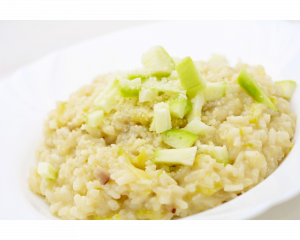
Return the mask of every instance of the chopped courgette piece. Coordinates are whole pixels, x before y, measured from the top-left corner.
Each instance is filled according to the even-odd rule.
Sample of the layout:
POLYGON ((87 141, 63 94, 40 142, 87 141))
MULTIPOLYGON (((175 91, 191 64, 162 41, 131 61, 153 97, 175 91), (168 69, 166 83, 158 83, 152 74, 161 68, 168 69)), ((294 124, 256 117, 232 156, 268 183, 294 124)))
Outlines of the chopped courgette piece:
POLYGON ((172 129, 167 131, 166 131, 161 134, 163 141, 170 146, 177 149, 182 148, 188 148, 192 146, 198 138, 198 136, 188 131, 177 129, 172 129))
POLYGON ((296 82, 289 80, 285 80, 287 81, 283 81, 275 82, 275 84, 281 87, 282 91, 282 97, 288 100, 290 100, 296 87, 296 82))
POLYGON ((109 113, 111 110, 113 106, 115 101, 115 97, 117 94, 117 87, 119 83, 119 80, 114 80, 110 82, 109 83, 102 92, 98 95, 94 101, 94 105, 98 108, 104 109, 103 110, 107 113, 109 113))
POLYGON ((264 91, 260 86, 245 69, 241 69, 237 81, 240 86, 252 97, 258 102, 264 104, 270 108, 278 112, 280 111, 274 106, 274 105, 264 91))
POLYGON ((130 71, 127 76, 127 79, 132 80, 137 78, 141 78, 141 80, 144 80, 150 77, 150 76, 149 72, 145 69, 135 69, 137 70, 130 71))
POLYGON ((186 95, 186 90, 183 89, 179 82, 175 81, 169 81, 165 78, 163 78, 163 79, 159 81, 158 82, 156 77, 151 77, 143 82, 142 86, 145 88, 150 89, 154 91, 161 92, 166 92, 182 94, 186 95))
POLYGON ((104 114, 103 110, 96 110, 88 114, 86 119, 86 123, 89 127, 93 127, 94 128, 99 126, 103 120, 104 114))
POLYGON ((192 110, 193 109, 191 101, 190 102, 189 98, 187 98, 187 103, 184 115, 185 115, 189 114, 192 110))
POLYGON ((206 124, 201 121, 199 117, 195 117, 191 122, 187 124, 187 126, 182 129, 190 132, 199 136, 201 136, 205 135, 208 131, 210 127, 206 125, 206 124))
POLYGON ((195 145, 194 147, 182 149, 164 149, 156 150, 154 156, 153 162, 156 164, 160 164, 175 165, 179 164, 182 165, 193 166, 197 149, 195 145))
POLYGON ((146 69, 148 69, 150 74, 153 76, 160 77, 168 77, 175 68, 175 65, 173 60, 165 50, 163 47, 159 46, 155 46, 150 49, 144 54, 142 58, 142 62, 146 69))
POLYGON ((157 92, 153 91, 153 90, 142 87, 139 93, 139 102, 148 102, 153 100, 157 94, 157 92))
POLYGON ((126 79, 122 79, 120 82, 119 92, 121 96, 126 98, 129 97, 137 97, 141 88, 141 78, 137 78, 133 80, 130 80, 132 81, 126 79))
POLYGON ((95 103, 95 105, 96 107, 104 110, 104 112, 109 113, 112 109, 115 103, 115 98, 118 92, 118 90, 119 89, 115 88, 108 93, 107 93, 103 99, 95 103))
POLYGON ((183 118, 185 114, 187 105, 187 97, 182 95, 180 95, 177 99, 169 100, 168 103, 170 108, 170 112, 172 117, 181 118, 183 118))
POLYGON ((207 83, 207 85, 204 91, 205 96, 205 100, 207 101, 211 101, 215 100, 224 96, 225 94, 227 83, 227 82, 223 81, 225 82, 211 83, 207 83))
POLYGON ((37 171, 40 176, 45 179, 49 179, 54 180, 57 178, 57 171, 50 163, 46 162, 39 162, 37 171))
POLYGON ((224 163, 225 165, 231 162, 229 158, 228 151, 226 147, 227 146, 219 147, 221 146, 204 145, 200 145, 199 148, 199 152, 201 153, 210 155, 213 158, 219 163, 224 163))
POLYGON ((196 67, 194 63, 190 57, 185 57, 176 67, 176 69, 181 82, 182 87, 187 90, 187 95, 191 98, 195 97, 199 92, 205 89, 206 85, 206 83, 201 74, 196 67))
POLYGON ((156 131, 156 133, 161 133, 168 130, 172 128, 172 124, 171 119, 169 105, 166 103, 162 102, 155 105, 154 106, 154 118, 150 126, 150 131, 156 131))
POLYGON ((203 106, 205 102, 204 93, 204 91, 202 91, 196 95, 191 101, 192 105, 192 111, 187 115, 188 122, 190 122, 196 117, 201 117, 201 111, 203 106))

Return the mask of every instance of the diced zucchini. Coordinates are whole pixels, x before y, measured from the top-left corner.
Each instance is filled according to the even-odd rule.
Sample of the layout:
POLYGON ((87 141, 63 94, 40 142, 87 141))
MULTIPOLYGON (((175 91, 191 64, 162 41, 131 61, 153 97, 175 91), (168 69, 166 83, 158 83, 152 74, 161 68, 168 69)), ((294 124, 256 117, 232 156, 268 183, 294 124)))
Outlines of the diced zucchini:
POLYGON ((129 97, 137 97, 141 88, 141 78, 136 78, 136 79, 129 81, 131 80, 123 79, 120 81, 120 85, 119 90, 121 96, 126 98, 129 97))
POLYGON ((190 122, 196 117, 201 117, 201 111, 203 106, 205 102, 204 93, 204 91, 202 91, 196 95, 191 101, 192 105, 192 111, 187 115, 188 122, 190 122))
POLYGON ((186 57, 177 65, 176 69, 178 73, 183 88, 187 90, 187 95, 191 98, 195 97, 199 92, 205 89, 206 85, 206 83, 201 74, 195 66, 195 65, 190 57, 186 57))
POLYGON ((187 105, 187 97, 182 95, 180 95, 177 99, 169 100, 168 103, 170 108, 170 112, 172 117, 181 118, 183 118, 185 114, 187 105))
POLYGON ((94 105, 98 108, 104 109, 103 110, 107 113, 109 113, 111 110, 113 106, 115 101, 115 97, 117 94, 117 87, 119 83, 119 80, 115 80, 110 82, 109 83, 102 92, 98 95, 94 101, 94 105))
POLYGON ((177 129, 172 129, 167 131, 166 131, 161 134, 163 141, 170 146, 177 149, 182 148, 188 148, 192 146, 198 138, 198 136, 188 131, 177 129))
POLYGON ((190 102, 189 98, 187 98, 187 103, 184 115, 185 115, 189 114, 192 110, 193 109, 191 101, 190 102))
POLYGON ((162 102, 155 105, 154 106, 154 118, 149 130, 153 132, 155 128, 156 133, 161 133, 168 130, 172 128, 171 118, 170 113, 169 105, 166 103, 162 102))
POLYGON ((179 164, 182 165, 193 166, 197 149, 195 145, 194 147, 182 149, 166 149, 156 150, 154 156, 153 162, 156 164, 160 164, 175 165, 179 164))
POLYGON ((96 107, 104 110, 104 112, 109 113, 112 109, 115 103, 115 98, 118 92, 118 90, 119 89, 115 88, 108 93, 107 93, 103 99, 99 101, 94 104, 96 107))
POLYGON ((117 87, 118 83, 119 85, 119 80, 115 79, 115 80, 109 82, 102 92, 101 91, 95 100, 94 103, 95 103, 103 99, 104 96, 116 87, 117 87))
POLYGON ((206 101, 211 101, 215 100, 224 96, 225 94, 227 83, 227 82, 223 81, 225 82, 213 83, 207 83, 206 89, 204 90, 205 98, 206 101))
POLYGON ((281 87, 282 91, 282 97, 288 100, 290 100, 296 87, 296 82, 289 80, 285 80, 287 81, 283 81, 275 82, 275 84, 281 87))
POLYGON ((155 77, 151 77, 143 82, 142 86, 145 88, 150 89, 154 91, 161 92, 166 92, 182 94, 186 95, 186 90, 184 90, 180 84, 181 83, 177 84, 177 81, 167 81, 166 77, 165 79, 164 77, 161 81, 157 81, 157 78, 155 77))
POLYGON ((173 60, 165 50, 163 47, 159 46, 155 46, 150 49, 144 54, 142 58, 142 62, 146 69, 148 69, 150 74, 153 76, 160 77, 168 77, 175 68, 175 65, 173 60))
POLYGON ((134 70, 128 73, 127 78, 127 79, 132 80, 137 78, 141 78, 141 80, 144 80, 150 77, 150 76, 149 72, 145 69, 138 69, 134 70))
POLYGON ((206 125, 206 124, 201 121, 199 117, 195 117, 191 122, 187 124, 187 126, 182 129, 190 132, 199 136, 204 136, 208 131, 210 127, 206 125))
POLYGON ((101 124, 103 120, 104 114, 103 110, 96 110, 88 114, 86 119, 86 123, 89 127, 93 127, 93 128, 97 127, 101 124))
POLYGON ((49 179, 54 180, 57 178, 57 171, 50 163, 46 162, 39 162, 37 171, 40 176, 45 179, 49 179))
POLYGON ((241 69, 237 81, 240 86, 252 97, 258 102, 264 104, 270 108, 278 112, 280 111, 274 106, 274 105, 264 91, 260 86, 245 69, 241 69))
POLYGON ((147 102, 151 101, 156 97, 157 93, 154 91, 153 90, 142 87, 139 93, 139 102, 147 102))
POLYGON ((200 145, 199 148, 199 152, 201 153, 210 155, 213 158, 219 163, 224 163, 225 165, 231 162, 229 158, 228 152, 226 146, 220 147, 221 146, 204 145, 200 145))

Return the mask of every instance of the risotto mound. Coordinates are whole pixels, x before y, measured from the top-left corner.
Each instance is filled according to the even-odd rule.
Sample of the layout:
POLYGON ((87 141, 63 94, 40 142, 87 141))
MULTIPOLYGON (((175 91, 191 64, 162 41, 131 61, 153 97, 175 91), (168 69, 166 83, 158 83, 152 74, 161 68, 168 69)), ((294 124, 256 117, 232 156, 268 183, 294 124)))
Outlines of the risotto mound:
POLYGON ((285 81, 275 84, 261 66, 252 67, 241 63, 232 69, 223 57, 215 56, 207 62, 193 61, 189 58, 181 59, 170 57, 162 47, 154 47, 142 57, 144 68, 128 72, 118 72, 98 77, 89 85, 83 87, 71 95, 67 102, 58 102, 55 110, 51 111, 44 125, 44 139, 37 151, 38 166, 31 167, 28 183, 32 191, 45 197, 46 202, 50 205, 50 212, 63 219, 171 219, 177 217, 185 217, 215 207, 244 193, 265 179, 275 170, 291 149, 296 126, 296 115, 292 112, 289 101, 295 85, 293 81, 285 81), (257 96, 242 84, 248 81, 254 86, 257 96))

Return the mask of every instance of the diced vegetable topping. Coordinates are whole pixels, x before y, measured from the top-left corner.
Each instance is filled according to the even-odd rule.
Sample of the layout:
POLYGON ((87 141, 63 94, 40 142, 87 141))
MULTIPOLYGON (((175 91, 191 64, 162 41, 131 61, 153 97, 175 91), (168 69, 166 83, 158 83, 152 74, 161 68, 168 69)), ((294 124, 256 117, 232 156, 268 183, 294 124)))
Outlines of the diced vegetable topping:
POLYGON ((201 117, 201 111, 203 106, 205 102, 204 93, 204 91, 202 91, 199 93, 191 100, 192 104, 192 110, 189 114, 187 118, 188 120, 188 122, 190 122, 196 117, 201 117))
POLYGON ((184 130, 176 129, 172 129, 167 131, 166 131, 161 134, 162 136, 163 141, 170 146, 177 149, 182 148, 187 148, 191 147, 198 138, 198 136, 190 132, 184 130))
POLYGON ((216 161, 220 163, 224 163, 225 165, 231 162, 229 158, 228 152, 226 146, 220 147, 221 146, 204 145, 200 145, 199 150, 200 153, 208 154, 209 155, 213 158, 217 160, 216 161))
POLYGON ((207 83, 206 89, 204 90, 205 98, 206 101, 211 101, 215 100, 224 96, 225 94, 227 83, 227 82, 223 81, 225 82, 211 83, 207 83))
POLYGON ((169 105, 166 103, 162 102, 155 105, 154 106, 154 118, 152 122, 150 127, 150 131, 156 131, 156 133, 161 133, 168 130, 172 128, 171 118, 170 113, 169 105))
POLYGON ((281 87, 282 91, 282 97, 288 100, 290 100, 296 87, 296 82, 289 80, 285 80, 287 81, 283 81, 275 82, 275 84, 281 87))
POLYGON ((115 88, 105 95, 105 98, 104 98, 95 104, 96 107, 104 110, 104 112, 108 113, 112 110, 113 106, 115 103, 115 98, 118 92, 118 90, 119 89, 115 88))
POLYGON ((153 100, 157 94, 156 92, 150 89, 149 89, 142 87, 139 93, 139 102, 148 102, 153 100))
MULTIPOLYGON (((118 86, 119 82, 119 80, 116 80, 109 82, 107 86, 104 89, 98 96, 95 100, 94 103, 95 106, 98 107, 100 102, 104 99, 106 99, 108 94, 118 86)), ((101 108, 101 103, 100 106, 101 108)))
POLYGON ((93 127, 93 128, 97 127, 101 124, 103 120, 104 114, 103 110, 96 110, 88 114, 86 119, 86 123, 89 127, 93 127))
POLYGON ((120 85, 119 90, 121 96, 126 98, 129 97, 137 97, 141 88, 141 78, 136 78, 136 79, 129 81, 131 80, 123 79, 120 81, 120 85))
POLYGON ((192 110, 193 109, 191 101, 190 102, 189 98, 187 98, 187 103, 184 115, 185 115, 189 114, 192 110))
POLYGON ((138 156, 134 158, 131 158, 131 163, 136 167, 140 169, 144 170, 146 165, 145 164, 146 160, 147 162, 148 156, 144 148, 140 151, 140 152, 138 156))
POLYGON ((187 104, 187 97, 183 95, 180 95, 177 99, 169 100, 168 103, 170 108, 170 112, 172 117, 183 118, 186 112, 187 104))
POLYGON ((153 76, 160 77, 168 77, 175 68, 175 65, 173 60, 165 50, 163 47, 159 46, 155 46, 150 49, 144 54, 142 58, 142 62, 146 69, 148 69, 150 74, 153 76))
POLYGON ((57 178, 57 171, 50 163, 46 162, 39 162, 37 171, 40 176, 45 179, 49 179, 54 180, 57 178))
POLYGON ((149 72, 145 69, 137 69, 135 70, 134 70, 128 73, 127 78, 127 79, 132 80, 137 78, 141 78, 143 80, 149 78, 150 76, 149 72))
POLYGON ((190 132, 199 136, 201 136, 205 135, 208 131, 210 127, 206 125, 206 124, 201 121, 199 117, 195 117, 191 122, 187 124, 187 126, 182 129, 190 132))
POLYGON ((186 57, 177 65, 176 69, 178 73, 183 88, 187 90, 187 95, 191 98, 195 97, 199 92, 205 89, 206 85, 206 83, 201 74, 195 66, 191 58, 190 57, 186 57))
POLYGON ((169 81, 165 78, 164 77, 161 81, 157 81, 157 78, 155 77, 151 77, 143 82, 142 86, 148 89, 150 89, 154 91, 162 92, 166 92, 182 94, 186 95, 186 90, 183 89, 179 82, 180 81, 169 81), (176 83, 178 82, 179 84, 176 83))
POLYGON ((182 149, 166 149, 156 150, 154 156, 153 162, 156 164, 163 164, 176 165, 178 164, 183 165, 192 166, 194 162, 197 149, 196 145, 194 147, 182 149))
POLYGON ((264 104, 270 108, 278 112, 280 111, 274 106, 274 105, 266 94, 260 86, 245 69, 241 69, 237 81, 240 86, 252 97, 258 102, 264 104))

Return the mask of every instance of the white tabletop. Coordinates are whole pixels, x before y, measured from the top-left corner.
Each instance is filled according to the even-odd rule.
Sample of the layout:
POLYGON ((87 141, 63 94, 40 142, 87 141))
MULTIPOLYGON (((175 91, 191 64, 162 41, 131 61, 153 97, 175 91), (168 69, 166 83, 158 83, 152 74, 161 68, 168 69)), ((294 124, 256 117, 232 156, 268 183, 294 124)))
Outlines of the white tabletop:
MULTIPOLYGON (((150 24, 154 21, 68 21, 0 21, 0 80, 9 75, 19 68, 41 58, 45 55, 54 51, 86 40, 94 37, 103 35, 111 32, 144 24, 150 24)), ((255 218, 260 220, 267 219, 295 219, 300 220, 300 194, 296 198, 272 208, 263 214, 255 218)), ((294 24, 300 24, 299 21, 294 24)))

